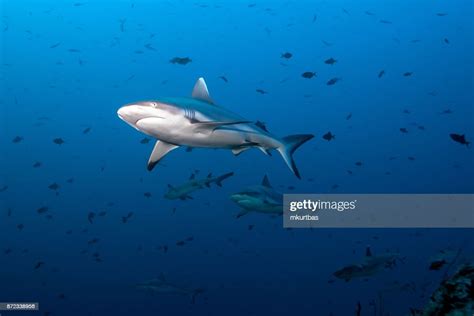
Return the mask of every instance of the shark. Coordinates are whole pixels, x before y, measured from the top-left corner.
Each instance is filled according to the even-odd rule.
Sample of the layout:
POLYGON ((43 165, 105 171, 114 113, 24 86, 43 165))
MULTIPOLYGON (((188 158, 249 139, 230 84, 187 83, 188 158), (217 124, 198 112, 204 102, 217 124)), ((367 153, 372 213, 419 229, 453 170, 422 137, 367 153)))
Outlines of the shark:
POLYGON ((188 199, 192 199, 190 193, 206 187, 210 188, 210 184, 215 183, 217 186, 222 187, 222 181, 234 175, 233 171, 220 176, 214 177, 211 172, 206 178, 200 179, 196 179, 195 173, 192 174, 187 182, 179 186, 173 186, 168 183, 168 192, 163 196, 166 198, 171 200, 178 199, 184 200, 188 199))
POLYGON ((360 263, 348 265, 337 271, 332 274, 337 278, 344 280, 348 283, 351 279, 358 278, 366 278, 374 275, 383 270, 393 268, 396 264, 396 260, 399 259, 399 253, 389 252, 378 255, 373 255, 370 247, 367 247, 364 259, 360 263))
POLYGON ((248 120, 237 114, 215 103, 209 93, 205 80, 201 77, 196 82, 190 97, 164 97, 153 100, 133 102, 120 107, 117 112, 119 118, 140 132, 157 139, 148 161, 147 168, 150 172, 169 152, 183 146, 190 148, 217 148, 230 149, 235 156, 251 148, 257 148, 267 155, 271 155, 271 150, 277 150, 281 155, 289 168, 297 178, 301 178, 292 154, 303 144, 315 136, 311 134, 298 134, 279 138, 268 132, 264 126, 248 120))
POLYGON ((268 179, 267 175, 265 175, 262 181, 261 185, 256 185, 248 187, 242 191, 231 195, 229 198, 243 209, 237 214, 237 218, 244 216, 250 212, 254 212, 275 215, 281 215, 283 212, 283 198, 281 194, 274 190, 268 179))
POLYGON ((160 294, 174 294, 188 296, 191 298, 191 303, 195 304, 195 299, 198 294, 204 293, 204 289, 200 288, 195 289, 193 288, 189 288, 181 286, 168 282, 165 278, 163 274, 159 274, 161 275, 157 278, 135 284, 135 288, 139 290, 149 292, 153 294, 157 293, 160 294))

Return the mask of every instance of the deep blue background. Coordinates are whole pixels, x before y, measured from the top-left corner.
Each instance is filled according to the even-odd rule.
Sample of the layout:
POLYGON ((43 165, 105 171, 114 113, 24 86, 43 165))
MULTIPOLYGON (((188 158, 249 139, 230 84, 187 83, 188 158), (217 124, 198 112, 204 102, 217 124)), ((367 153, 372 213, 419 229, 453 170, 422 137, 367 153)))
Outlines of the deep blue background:
POLYGON ((306 314, 317 315, 352 315, 357 301, 362 303, 364 315, 368 314, 369 302, 382 293, 385 311, 393 315, 405 315, 410 307, 422 307, 444 273, 427 271, 428 259, 437 251, 446 247, 463 248, 464 255, 472 251, 472 230, 355 229, 283 230, 281 219, 253 214, 235 220, 239 209, 228 197, 246 186, 260 183, 265 173, 278 191, 300 193, 474 193, 473 150, 451 140, 449 133, 464 134, 473 141, 473 1, 443 1, 107 1, 1 1, 1 154, 0 187, 9 186, 0 196, 0 301, 40 301, 42 311, 51 311, 55 315, 170 315, 193 314, 218 315, 306 314), (296 152, 295 158, 304 180, 296 180, 277 153, 269 157, 254 149, 234 158, 228 150, 175 150, 150 174, 145 167, 154 142, 140 144, 142 136, 116 117, 116 109, 129 102, 165 96, 188 96, 199 76, 204 76, 214 101, 252 120, 262 120, 276 136, 310 132, 317 136, 296 152), (397 249, 405 258, 405 264, 367 280, 328 283, 334 270, 361 259, 369 243, 375 253, 397 249), (235 176, 224 182, 224 187, 198 191, 189 202, 164 200, 167 184, 182 184, 196 168, 201 176, 235 171, 235 176), (161 273, 176 284, 207 289, 192 306, 188 297, 151 295, 133 289, 134 283, 155 277, 161 273), (399 291, 392 282, 416 282, 416 293, 399 291), (192 62, 181 66, 168 61, 176 56, 192 58, 192 62), (87 213, 107 211, 107 215, 88 224, 87 213), (49 206, 50 221, 35 211, 42 206, 49 206), (175 243, 191 235, 195 240, 179 248, 175 243), (300 77, 305 70, 318 73, 312 80, 300 77), (332 142, 321 138, 328 130, 337 136, 332 142), (59 184, 59 196, 47 187, 54 182, 59 184), (135 214, 126 225, 120 218, 130 212, 135 214), (88 247, 87 240, 100 237, 98 245, 88 247), (100 252, 103 263, 94 262, 93 253, 100 252), (287 51, 294 55, 289 61, 279 56, 287 51), (325 85, 333 77, 343 78, 334 85, 325 85), (323 62, 332 56, 338 62, 331 66, 323 62), (64 145, 53 144, 53 138, 64 138, 64 145), (166 254, 156 248, 166 244, 170 248, 166 254), (11 142, 16 135, 25 138, 20 143, 11 142), (41 168, 32 168, 36 161, 42 162, 41 168), (38 260, 46 264, 35 271, 38 260), (126 19, 122 33, 119 20, 126 19), (256 92, 257 88, 269 92, 263 95, 256 92), (21 223, 26 227, 20 232, 16 226, 21 223), (453 114, 440 114, 449 108, 453 114), (226 75, 227 83, 217 77, 226 75), (90 126, 90 134, 81 133, 90 126), (148 200, 143 193, 152 192, 148 200))

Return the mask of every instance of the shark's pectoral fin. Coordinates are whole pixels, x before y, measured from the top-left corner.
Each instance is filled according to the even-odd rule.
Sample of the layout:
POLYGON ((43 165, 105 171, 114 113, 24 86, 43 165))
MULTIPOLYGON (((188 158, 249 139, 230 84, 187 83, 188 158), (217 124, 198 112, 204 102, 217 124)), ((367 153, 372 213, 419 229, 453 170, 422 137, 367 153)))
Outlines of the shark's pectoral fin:
POLYGON ((236 218, 239 218, 249 213, 249 211, 245 209, 242 209, 236 216, 236 218))
POLYGON ((192 96, 193 98, 207 102, 211 104, 215 104, 214 103, 209 94, 206 83, 205 84, 204 78, 200 77, 196 82, 192 92, 192 96))
POLYGON ((157 141, 153 149, 148 161, 147 168, 150 172, 155 166, 166 154, 174 149, 178 148, 179 146, 162 141, 157 141))

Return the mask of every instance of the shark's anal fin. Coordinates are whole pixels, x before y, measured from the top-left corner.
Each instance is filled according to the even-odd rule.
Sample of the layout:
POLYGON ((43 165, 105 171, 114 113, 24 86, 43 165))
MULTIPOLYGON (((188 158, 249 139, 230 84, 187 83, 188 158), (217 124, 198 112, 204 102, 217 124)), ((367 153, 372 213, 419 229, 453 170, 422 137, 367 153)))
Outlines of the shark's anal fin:
POLYGON ((195 84, 192 92, 192 96, 193 98, 207 102, 211 104, 215 104, 214 103, 209 94, 206 83, 202 77, 197 80, 195 84))
POLYGON ((154 168, 159 161, 169 152, 179 147, 179 146, 162 141, 158 140, 155 144, 155 145, 150 156, 148 161, 147 168, 150 171, 154 168))

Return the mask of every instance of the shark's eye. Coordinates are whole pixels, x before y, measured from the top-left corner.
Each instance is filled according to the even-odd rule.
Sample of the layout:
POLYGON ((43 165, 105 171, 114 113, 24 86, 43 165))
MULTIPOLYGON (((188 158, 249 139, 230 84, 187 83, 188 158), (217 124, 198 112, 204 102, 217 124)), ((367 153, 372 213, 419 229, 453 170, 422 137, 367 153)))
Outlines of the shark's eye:
POLYGON ((155 102, 151 102, 151 106, 155 108, 159 107, 157 106, 159 105, 155 102))

